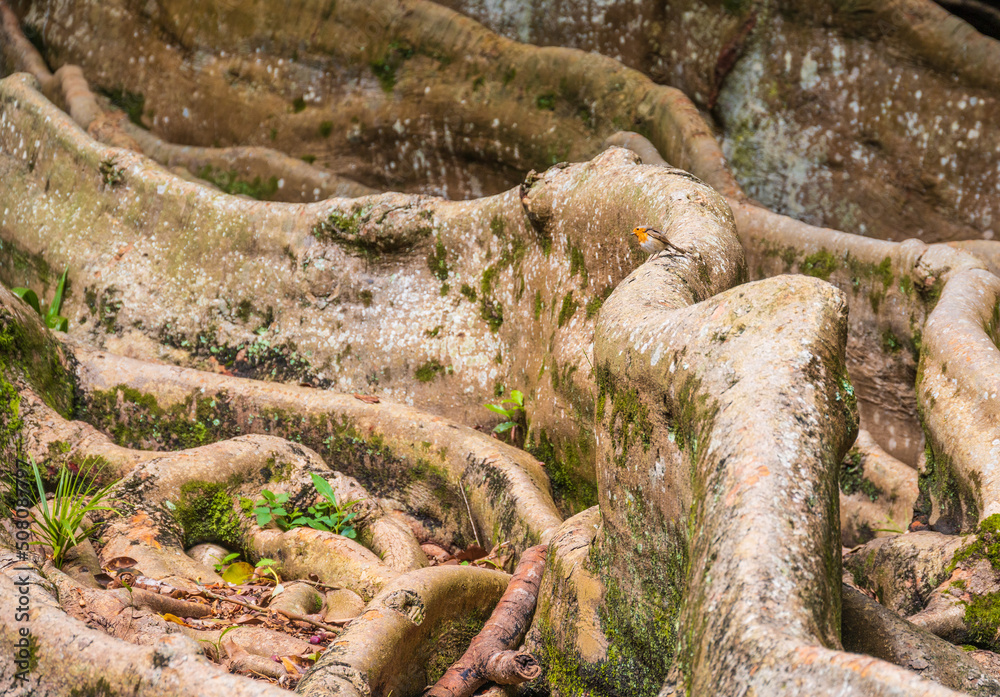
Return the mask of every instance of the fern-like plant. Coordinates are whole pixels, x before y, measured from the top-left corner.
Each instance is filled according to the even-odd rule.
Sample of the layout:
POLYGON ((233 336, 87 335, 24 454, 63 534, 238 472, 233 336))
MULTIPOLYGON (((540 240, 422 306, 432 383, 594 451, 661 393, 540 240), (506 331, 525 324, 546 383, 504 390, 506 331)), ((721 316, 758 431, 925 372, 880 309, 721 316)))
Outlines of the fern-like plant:
POLYGON ((42 539, 31 544, 43 544, 51 548, 54 566, 61 568, 67 552, 73 547, 92 536, 95 526, 80 530, 86 515, 92 511, 105 510, 117 513, 115 508, 103 503, 114 482, 96 491, 82 472, 73 474, 67 467, 60 470, 57 482, 54 500, 50 504, 45 495, 43 477, 33 457, 31 464, 39 498, 38 514, 32 513, 37 535, 42 539))

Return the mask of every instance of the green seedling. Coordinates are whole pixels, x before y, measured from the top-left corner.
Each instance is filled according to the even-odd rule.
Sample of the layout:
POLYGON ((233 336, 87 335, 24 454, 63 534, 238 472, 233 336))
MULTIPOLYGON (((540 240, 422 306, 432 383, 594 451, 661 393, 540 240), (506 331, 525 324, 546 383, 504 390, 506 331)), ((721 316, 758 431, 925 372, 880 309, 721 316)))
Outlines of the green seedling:
POLYGON ((504 400, 499 404, 489 404, 483 405, 488 409, 499 415, 506 420, 494 427, 493 433, 497 434, 501 434, 509 432, 509 439, 513 442, 519 426, 519 420, 523 414, 524 408, 524 396, 522 392, 518 390, 512 390, 510 398, 504 400))
POLYGON ((12 288, 12 292, 34 309, 43 319, 47 327, 51 329, 64 332, 68 330, 68 319, 59 314, 63 298, 68 271, 68 267, 60 279, 54 298, 45 311, 36 294, 32 289, 20 287, 12 288))

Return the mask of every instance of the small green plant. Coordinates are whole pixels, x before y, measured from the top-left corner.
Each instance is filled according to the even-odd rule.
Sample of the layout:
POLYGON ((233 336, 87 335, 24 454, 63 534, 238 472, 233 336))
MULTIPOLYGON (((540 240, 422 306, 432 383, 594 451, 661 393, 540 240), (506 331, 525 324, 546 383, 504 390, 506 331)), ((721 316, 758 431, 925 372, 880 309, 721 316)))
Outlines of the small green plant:
POLYGON ((205 639, 198 639, 198 641, 205 643, 214 648, 216 652, 216 660, 221 662, 222 658, 222 640, 226 634, 238 627, 238 625, 233 625, 223 630, 215 642, 205 639))
POLYGON ((292 527, 291 522, 292 517, 301 515, 297 509, 290 515, 285 506, 290 498, 287 493, 276 494, 266 489, 261 492, 262 498, 255 502, 254 507, 257 525, 263 527, 274 521, 281 530, 288 530, 292 527))
POLYGON ((61 278, 52 301, 44 311, 37 295, 34 291, 28 288, 19 287, 11 288, 12 292, 33 308, 43 319, 47 327, 51 329, 64 332, 68 330, 68 319, 59 314, 63 298, 68 271, 68 267, 61 278))
POLYGON ((269 558, 262 558, 256 563, 255 568, 263 570, 271 575, 277 585, 280 585, 281 581, 273 567, 278 563, 274 560, 269 558))
POLYGON ((221 574, 226 567, 239 557, 240 557, 240 553, 236 552, 237 553, 232 553, 219 560, 219 562, 213 565, 215 572, 221 574))
POLYGON ((349 538, 356 538, 356 532, 350 522, 355 518, 356 514, 347 510, 355 501, 339 504, 329 483, 319 475, 312 473, 311 478, 316 489, 324 499, 302 512, 297 508, 290 511, 286 508, 289 498, 288 493, 276 494, 266 489, 261 492, 262 498, 255 502, 254 509, 258 525, 262 527, 274 521, 281 530, 288 530, 298 527, 308 527, 318 530, 333 532, 349 538))
POLYGON ((99 168, 103 181, 105 185, 114 187, 124 182, 125 170, 117 165, 117 161, 112 158, 101 162, 99 168))
POLYGON ((325 499, 307 509, 311 517, 302 517, 303 524, 316 529, 330 531, 352 539, 356 538, 356 532, 350 523, 356 516, 356 512, 348 512, 348 508, 355 504, 356 500, 341 504, 337 502, 335 495, 329 483, 323 477, 311 472, 311 478, 317 490, 325 499))
POLYGON ((524 411, 524 394, 518 390, 512 390, 510 398, 504 400, 499 404, 489 404, 483 405, 488 409, 501 416, 506 420, 494 427, 493 433, 498 434, 509 432, 509 436, 512 443, 514 439, 524 411), (503 405, 514 405, 509 407, 503 405))
POLYGON ((38 506, 40 514, 32 514, 40 541, 31 544, 43 544, 51 548, 54 566, 61 568, 68 550, 92 536, 96 526, 80 530, 86 514, 103 509, 117 514, 117 510, 103 502, 114 483, 95 491, 84 472, 73 473, 67 467, 60 470, 54 498, 51 507, 45 496, 43 477, 32 457, 31 465, 39 498, 38 506))

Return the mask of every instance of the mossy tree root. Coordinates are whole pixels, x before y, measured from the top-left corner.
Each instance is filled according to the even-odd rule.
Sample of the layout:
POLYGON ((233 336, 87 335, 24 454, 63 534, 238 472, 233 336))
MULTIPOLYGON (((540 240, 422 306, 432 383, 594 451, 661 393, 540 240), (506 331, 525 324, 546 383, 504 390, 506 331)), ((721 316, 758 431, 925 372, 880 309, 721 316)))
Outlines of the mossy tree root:
POLYGON ((1000 512, 1000 383, 1000 278, 984 270, 969 270, 955 275, 944 288, 941 298, 925 325, 921 367, 916 385, 918 401, 928 433, 928 455, 921 483, 933 497, 932 520, 950 524, 951 529, 970 533, 985 519, 1000 512))
POLYGON ((983 667, 972 658, 968 652, 906 621, 854 588, 844 584, 842 591, 842 636, 845 649, 852 652, 866 654, 919 672, 921 676, 959 692, 976 695, 996 695, 1000 690, 1000 681, 984 672, 983 667))
MULTIPOLYGON (((481 536, 511 541, 519 550, 545 538, 562 521, 548 491, 547 478, 538 461, 523 451, 504 444, 477 431, 403 405, 384 402, 372 404, 347 395, 278 383, 267 383, 136 360, 79 346, 74 347, 80 390, 87 396, 127 387, 153 399, 165 410, 195 394, 200 399, 225 401, 234 419, 227 427, 249 432, 272 431, 322 450, 329 431, 325 428, 310 429, 311 423, 346 424, 348 436, 402 460, 397 466, 435 470, 447 475, 446 485, 464 490, 473 514, 473 525, 481 536)), ((378 473, 358 469, 352 473, 365 480, 378 473)), ((468 525, 468 514, 463 503, 459 516, 468 525)), ((332 461, 347 455, 329 451, 332 461)), ((462 502, 460 493, 451 496, 462 502)), ((353 495, 349 486, 346 495, 353 495)))
POLYGON ((352 622, 302 679, 296 690, 298 694, 314 697, 377 697, 391 694, 405 696, 416 695, 432 681, 428 674, 440 666, 441 672, 456 659, 465 647, 455 636, 464 636, 470 623, 478 629, 500 599, 511 577, 505 573, 472 567, 440 566, 413 571, 400 576, 386 586, 369 604, 363 614, 352 622))
MULTIPOLYGON (((608 640, 603 659, 575 671, 574 680, 594 680, 611 692, 638 692, 667 678, 666 693, 708 694, 755 688, 775 694, 782 684, 820 694, 847 686, 858 695, 908 689, 948 692, 885 663, 876 674, 854 656, 826 648, 837 647, 840 580, 835 511, 839 462, 856 435, 857 416, 844 362, 847 322, 845 296, 819 280, 787 276, 725 290, 742 278, 742 260, 733 223, 718 195, 697 183, 666 203, 667 234, 690 230, 689 255, 654 258, 632 273, 606 301, 598 322, 595 350, 600 385, 598 474, 601 522, 591 556, 606 591, 604 603, 614 603, 611 591, 642 600, 618 615, 606 604, 604 627, 636 638, 635 654, 611 654, 621 646, 608 640), (741 674, 737 665, 762 666, 754 675, 741 674), (699 262, 715 270, 717 275, 701 278, 699 262), (678 201, 698 201, 696 213, 678 201), (656 610, 652 617, 641 612, 645 603, 656 610), (661 640, 672 655, 658 655, 661 640), (655 587, 662 595, 645 599, 655 587), (614 666, 632 666, 616 674, 614 666)), ((555 182, 572 176, 570 167, 545 175, 555 182)))
POLYGON ((918 475, 916 470, 888 454, 867 431, 861 429, 854 445, 841 464, 840 485, 840 516, 841 542, 846 547, 853 547, 875 537, 904 533, 908 529, 913 517, 913 508, 918 496, 918 475))
POLYGON ((905 618, 920 611, 933 590, 950 576, 948 568, 957 551, 975 540, 970 536, 961 537, 929 531, 919 531, 908 534, 874 539, 846 554, 843 561, 845 570, 850 572, 856 585, 876 595, 883 606, 905 618))
POLYGON ((44 58, 26 38, 16 16, 4 1, 0 0, 0 23, 8 61, 14 67, 10 72, 25 71, 38 80, 44 94, 57 103, 62 103, 75 122, 96 139, 109 145, 141 152, 167 167, 183 167, 195 176, 211 175, 213 170, 227 177, 237 172, 247 182, 263 180, 265 189, 273 177, 274 191, 268 190, 266 198, 284 201, 317 201, 335 197, 351 198, 377 193, 373 189, 273 149, 260 147, 208 148, 177 145, 163 141, 144 129, 129 123, 123 112, 108 112, 101 104, 89 85, 80 65, 64 64, 53 73, 49 71, 44 58))

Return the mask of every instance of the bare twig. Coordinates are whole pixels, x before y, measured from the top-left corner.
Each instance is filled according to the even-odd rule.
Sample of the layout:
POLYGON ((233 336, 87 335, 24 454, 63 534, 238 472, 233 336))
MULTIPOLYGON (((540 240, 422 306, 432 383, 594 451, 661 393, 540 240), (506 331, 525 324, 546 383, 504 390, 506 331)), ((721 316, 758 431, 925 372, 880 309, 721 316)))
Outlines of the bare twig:
POLYGON ((233 603, 259 612, 276 612, 296 621, 301 621, 333 633, 339 633, 341 628, 317 621, 295 612, 281 609, 267 608, 239 599, 227 596, 219 595, 207 590, 203 589, 199 591, 209 598, 221 601, 233 603))

